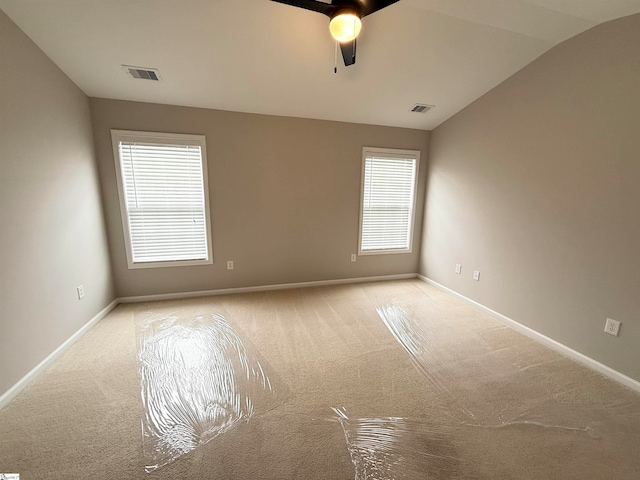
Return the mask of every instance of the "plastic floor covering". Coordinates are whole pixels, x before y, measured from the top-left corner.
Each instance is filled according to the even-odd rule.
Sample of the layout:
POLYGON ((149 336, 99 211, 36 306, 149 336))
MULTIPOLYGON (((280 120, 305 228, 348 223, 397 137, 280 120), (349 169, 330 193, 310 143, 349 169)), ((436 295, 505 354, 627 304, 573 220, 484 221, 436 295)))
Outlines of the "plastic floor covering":
POLYGON ((357 479, 640 479, 640 395, 518 334, 462 302, 419 281, 401 281, 257 293, 119 306, 0 413, 0 472, 21 472, 21 478, 201 478, 240 479, 252 478, 357 479))

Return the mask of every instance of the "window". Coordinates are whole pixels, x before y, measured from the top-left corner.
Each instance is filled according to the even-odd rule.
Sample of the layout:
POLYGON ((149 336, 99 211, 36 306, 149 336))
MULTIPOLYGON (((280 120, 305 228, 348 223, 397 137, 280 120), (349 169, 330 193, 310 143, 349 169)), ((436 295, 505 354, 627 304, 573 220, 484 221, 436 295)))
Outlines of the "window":
POLYGON ((412 251, 412 236, 413 230, 416 183, 420 151, 382 149, 363 147, 363 158, 361 213, 359 254, 408 253, 412 251))
POLYGON ((212 264, 211 239, 209 218, 205 136, 195 135, 167 134, 111 130, 128 264, 129 268, 138 268, 212 264))

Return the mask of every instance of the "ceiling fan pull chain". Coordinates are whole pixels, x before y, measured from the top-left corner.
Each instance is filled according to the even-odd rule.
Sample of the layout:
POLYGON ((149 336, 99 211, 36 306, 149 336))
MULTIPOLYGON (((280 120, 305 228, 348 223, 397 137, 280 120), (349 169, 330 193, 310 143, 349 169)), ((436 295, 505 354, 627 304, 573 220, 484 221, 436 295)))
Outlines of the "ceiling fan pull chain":
POLYGON ((337 66, 338 48, 338 42, 336 39, 335 46, 334 65, 334 74, 337 74, 337 66))

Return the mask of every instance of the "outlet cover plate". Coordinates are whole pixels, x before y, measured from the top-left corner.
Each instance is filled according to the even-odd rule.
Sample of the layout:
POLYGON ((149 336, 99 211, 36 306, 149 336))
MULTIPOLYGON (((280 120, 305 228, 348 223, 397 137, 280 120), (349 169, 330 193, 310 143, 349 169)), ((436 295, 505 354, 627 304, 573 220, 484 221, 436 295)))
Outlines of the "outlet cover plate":
POLYGON ((480 271, 475 270, 473 274, 473 278, 475 281, 479 281, 480 279, 480 271))
POLYGON ((620 326, 620 322, 609 318, 607 318, 604 331, 607 333, 612 334, 610 335, 618 336, 620 326))
POLYGON ((229 270, 233 270, 234 268, 234 264, 233 260, 229 260, 231 261, 227 261, 227 269, 229 270))
POLYGON ((455 267, 455 273, 457 274, 461 274, 462 272, 462 265, 460 264, 456 264, 455 267))

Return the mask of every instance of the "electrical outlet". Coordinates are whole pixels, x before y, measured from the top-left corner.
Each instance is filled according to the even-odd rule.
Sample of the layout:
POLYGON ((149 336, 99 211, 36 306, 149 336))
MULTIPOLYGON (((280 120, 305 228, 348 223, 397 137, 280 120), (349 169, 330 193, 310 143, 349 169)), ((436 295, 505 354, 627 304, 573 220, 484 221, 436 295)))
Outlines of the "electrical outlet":
POLYGON ((356 254, 351 254, 351 262, 356 262, 357 258, 356 254))
POLYGON ((234 263, 231 259, 231 261, 227 261, 227 270, 233 270, 234 268, 234 263))
POLYGON ((79 285, 77 288, 77 293, 79 301, 80 300, 84 298, 85 294, 83 285, 79 285))
POLYGON ((478 281, 480 280, 480 271, 475 270, 473 274, 473 280, 478 281))
POLYGON ((607 318, 604 331, 609 334, 616 336, 618 336, 620 326, 621 322, 608 318, 607 318))
POLYGON ((456 264, 455 267, 455 273, 457 274, 461 274, 462 270, 462 265, 460 264, 456 264))

